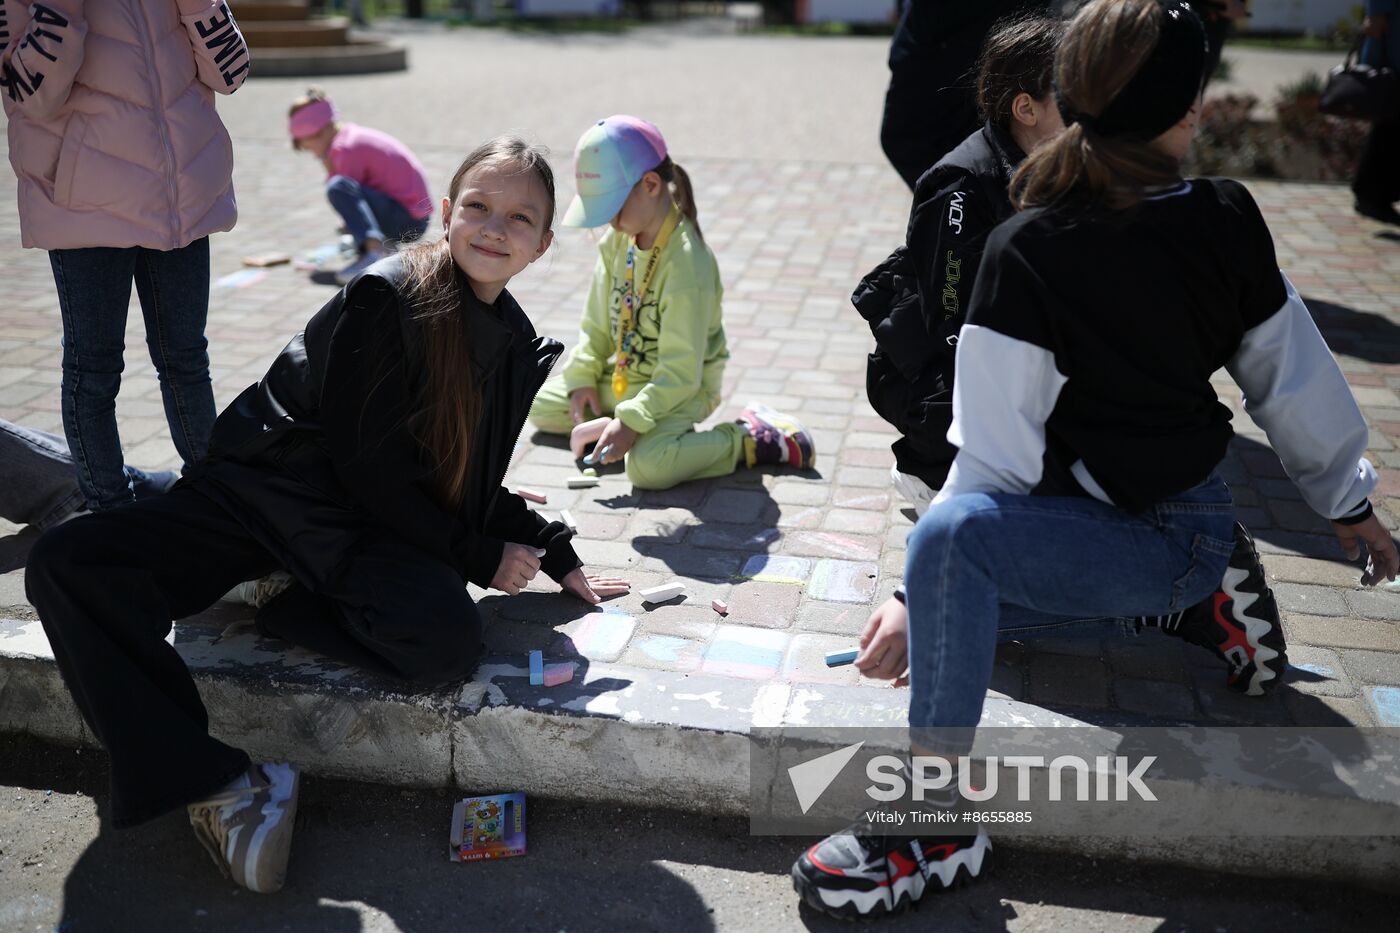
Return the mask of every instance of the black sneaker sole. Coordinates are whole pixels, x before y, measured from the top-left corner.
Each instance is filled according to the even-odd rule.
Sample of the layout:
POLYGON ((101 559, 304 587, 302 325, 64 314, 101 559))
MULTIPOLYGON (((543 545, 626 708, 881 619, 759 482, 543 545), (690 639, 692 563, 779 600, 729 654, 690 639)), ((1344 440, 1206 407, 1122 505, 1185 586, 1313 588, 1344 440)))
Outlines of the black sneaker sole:
MULTIPOLYGON (((821 898, 818 887, 807 881, 795 863, 790 873, 795 890, 803 901, 814 910, 839 919, 851 921, 868 921, 905 912, 916 899, 908 892, 901 895, 891 909, 882 902, 878 902, 871 910, 863 912, 852 902, 836 907, 826 904, 821 898)), ((993 868, 994 847, 989 844, 983 856, 978 873, 974 875, 969 867, 963 864, 956 867, 952 881, 946 885, 935 873, 930 875, 921 894, 917 900, 921 901, 931 893, 939 893, 973 884, 993 868)))

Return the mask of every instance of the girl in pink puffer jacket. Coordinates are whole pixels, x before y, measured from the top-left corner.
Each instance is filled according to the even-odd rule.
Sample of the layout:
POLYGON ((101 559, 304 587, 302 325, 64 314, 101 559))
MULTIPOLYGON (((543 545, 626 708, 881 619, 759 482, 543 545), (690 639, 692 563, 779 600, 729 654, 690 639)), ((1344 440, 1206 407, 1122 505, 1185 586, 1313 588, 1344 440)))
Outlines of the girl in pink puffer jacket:
POLYGON ((166 416, 176 448, 187 468, 204 457, 215 413, 205 336, 209 291, 208 234, 232 229, 236 219, 230 138, 215 111, 213 93, 233 93, 248 76, 247 46, 226 4, 220 0, 50 0, 35 3, 0 0, 0 94, 8 120, 9 157, 16 174, 23 246, 49 250, 63 321, 62 415, 66 437, 77 464, 79 484, 90 510, 110 508, 133 499, 132 480, 124 469, 114 405, 120 382, 126 314, 134 279, 142 308, 151 358, 159 374, 166 416))

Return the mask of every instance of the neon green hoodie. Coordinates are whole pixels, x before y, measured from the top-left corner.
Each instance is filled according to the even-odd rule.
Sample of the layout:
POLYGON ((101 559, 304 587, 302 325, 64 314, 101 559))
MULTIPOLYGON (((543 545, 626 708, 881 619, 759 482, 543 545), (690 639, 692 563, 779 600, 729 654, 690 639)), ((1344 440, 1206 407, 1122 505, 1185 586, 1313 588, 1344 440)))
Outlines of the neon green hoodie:
MULTIPOLYGON (((728 352, 722 322, 722 286, 716 259, 687 217, 683 216, 662 252, 639 314, 627 390, 614 415, 638 433, 647 433, 661 419, 702 393, 711 412, 720 404, 722 375, 728 352)), ((569 357, 562 374, 568 392, 612 379, 629 237, 610 228, 599 243, 599 254, 582 320, 579 340, 569 357)), ((647 256, 639 251, 637 265, 644 268, 647 256)))

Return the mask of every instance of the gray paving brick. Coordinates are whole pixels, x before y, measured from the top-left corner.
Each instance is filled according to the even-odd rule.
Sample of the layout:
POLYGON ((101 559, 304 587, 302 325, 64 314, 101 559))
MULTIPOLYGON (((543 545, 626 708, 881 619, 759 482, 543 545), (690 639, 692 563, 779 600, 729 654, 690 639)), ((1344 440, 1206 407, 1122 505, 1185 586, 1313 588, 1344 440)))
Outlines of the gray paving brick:
POLYGON ((870 615, 871 607, 848 604, 822 602, 808 599, 802 603, 797 614, 798 630, 839 635, 849 640, 848 647, 854 646, 856 640, 863 631, 870 615))
POLYGON ((1290 645, 1294 643, 1310 645, 1368 649, 1396 652, 1400 652, 1400 626, 1391 623, 1344 618, 1315 617, 1291 614, 1285 617, 1285 629, 1290 645))
POLYGON ((707 522, 740 523, 773 523, 778 515, 776 504, 765 490, 760 491, 720 489, 713 492, 705 501, 699 512, 700 517, 707 522))
POLYGON ((1108 671, 1102 661, 1092 658, 1063 655, 1041 655, 1032 659, 1028 672, 1029 699, 1033 702, 1054 707, 1064 706, 1103 709, 1109 706, 1109 686, 1108 671))
POLYGON ((1364 618, 1400 621, 1400 592, 1389 588, 1351 590, 1344 593, 1344 599, 1352 614, 1364 618))
POLYGON ((1304 727, 1366 727, 1374 724, 1374 717, 1365 700, 1355 698, 1312 695, 1290 692, 1284 698, 1285 705, 1296 725, 1304 727))
POLYGON ((1191 690, 1183 684, 1123 677, 1115 677, 1113 681, 1113 695, 1117 706, 1127 712, 1148 716, 1184 720, 1194 719, 1197 714, 1195 701, 1191 690))
POLYGON ((1285 688, 1277 689, 1261 697, 1254 697, 1234 692, 1227 687, 1224 667, 1220 666, 1213 669, 1193 669, 1192 674, 1192 690, 1202 711, 1208 719, 1220 722, 1243 725, 1292 725, 1292 715, 1283 703, 1283 696, 1290 692, 1285 688))
POLYGON ((1279 583, 1272 588, 1280 608, 1286 612, 1296 612, 1324 616, 1346 616, 1349 611, 1340 593, 1327 587, 1301 584, 1279 583))
POLYGON ((1360 572, 1350 564, 1299 557, 1291 555, 1266 555, 1261 558, 1267 577, 1272 581, 1351 588, 1359 581, 1360 572))
POLYGON ((1328 649, 1296 645, 1289 648, 1288 653, 1290 669, 1285 673, 1284 682, 1297 691, 1306 694, 1336 696, 1354 696, 1356 691, 1342 664, 1341 660, 1335 652, 1328 649))
POLYGON ((1145 632, 1141 638, 1107 642, 1103 650, 1115 677, 1160 681, 1185 682, 1187 678, 1186 669, 1182 656, 1183 642, 1159 632, 1145 632))
POLYGON ((1356 680, 1363 684, 1400 685, 1400 653, 1357 649, 1340 649, 1340 654, 1345 668, 1356 680))

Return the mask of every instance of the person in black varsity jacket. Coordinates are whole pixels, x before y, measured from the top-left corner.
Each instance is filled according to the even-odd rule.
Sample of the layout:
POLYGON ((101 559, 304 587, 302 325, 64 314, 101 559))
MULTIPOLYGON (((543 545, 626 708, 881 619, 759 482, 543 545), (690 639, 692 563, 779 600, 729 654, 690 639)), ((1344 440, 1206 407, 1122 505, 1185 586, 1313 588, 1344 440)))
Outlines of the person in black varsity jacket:
POLYGON ((982 52, 977 80, 978 106, 987 122, 922 176, 916 187, 905 243, 858 284, 851 301, 869 322, 878 344, 867 365, 867 392, 872 408, 903 435, 892 447, 897 461, 891 472, 896 489, 922 514, 944 480, 957 452, 946 436, 951 425, 955 348, 987 237, 993 227, 1015 213, 1006 192, 1011 176, 1026 154, 1064 128, 1051 89, 1054 54, 1063 28, 1060 19, 1030 13, 1006 18, 993 29, 982 52))
MULTIPOLYGON (((1027 159, 1011 183, 1019 214, 992 232, 958 347, 952 437, 960 449, 946 483, 910 537, 903 592, 872 614, 856 664, 867 677, 906 678, 910 684, 910 780, 922 792, 910 806, 957 815, 960 756, 967 755, 989 682, 998 630, 1095 616, 1152 617, 1189 637, 1212 628, 1212 605, 1201 603, 1219 583, 1243 605, 1259 600, 1254 571, 1232 563, 1240 535, 1229 490, 1215 471, 1232 436, 1229 410, 1216 399, 1209 377, 1223 366, 1243 390, 1246 409, 1266 434, 1307 503, 1329 519, 1349 560, 1370 554, 1363 584, 1395 579, 1400 556, 1368 500, 1378 476, 1365 458, 1369 430, 1343 376, 1295 289, 1279 271, 1269 231, 1247 190, 1236 182, 1179 176, 1200 112, 1207 42, 1198 17, 1181 0, 1094 0, 1077 13, 1056 56, 1056 86, 1069 129, 1027 159), (947 784, 919 780, 934 765, 947 784)), ((982 829, 971 835, 894 835, 883 811, 811 847, 792 868, 795 885, 812 907, 838 914, 868 915, 897 910, 926 893, 986 872, 991 845, 982 829)), ((1241 675, 1260 687, 1276 674, 1265 632, 1252 621, 1221 653, 1249 660, 1241 675)))

